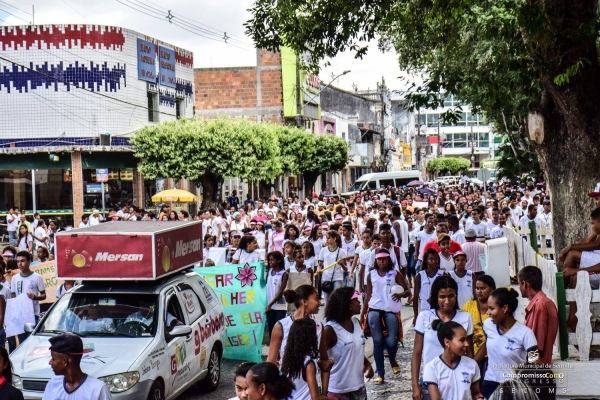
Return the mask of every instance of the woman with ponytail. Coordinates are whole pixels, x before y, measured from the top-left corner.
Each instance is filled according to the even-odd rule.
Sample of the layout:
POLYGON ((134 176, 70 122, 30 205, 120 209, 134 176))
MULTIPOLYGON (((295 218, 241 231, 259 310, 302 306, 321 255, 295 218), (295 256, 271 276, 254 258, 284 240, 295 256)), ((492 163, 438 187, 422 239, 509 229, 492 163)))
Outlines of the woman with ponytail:
POLYGON ((431 329, 437 332, 437 338, 440 344, 444 349, 443 353, 429 362, 424 368, 423 377, 424 384, 428 387, 429 395, 432 400, 449 399, 469 399, 478 400, 483 398, 480 392, 480 381, 481 377, 478 364, 473 359, 466 357, 469 346, 466 331, 462 325, 454 321, 443 322, 440 318, 431 323, 431 329))
POLYGON ((286 400, 290 398, 295 387, 288 377, 281 373, 275 364, 268 362, 264 362, 255 365, 247 372, 246 380, 248 385, 246 392, 249 400, 286 400))
POLYGON ((492 394, 501 383, 507 380, 514 372, 512 366, 518 366, 527 363, 535 363, 538 357, 537 352, 537 340, 532 330, 515 319, 514 314, 518 306, 519 293, 510 288, 498 288, 491 293, 488 299, 488 312, 489 318, 483 323, 483 329, 486 337, 486 341, 479 350, 475 359, 479 362, 487 355, 489 360, 481 390, 486 399, 492 394))
MULTIPOLYGON (((295 321, 318 313, 320 304, 317 290, 311 285, 302 285, 293 290, 288 290, 284 291, 283 296, 287 303, 295 304, 296 309, 294 313, 278 321, 272 330, 270 342, 269 353, 267 357, 267 361, 277 364, 279 359, 283 357, 284 352, 288 338, 291 325, 295 321)), ((316 327, 317 336, 320 341, 322 329, 322 324, 317 322, 316 327)))

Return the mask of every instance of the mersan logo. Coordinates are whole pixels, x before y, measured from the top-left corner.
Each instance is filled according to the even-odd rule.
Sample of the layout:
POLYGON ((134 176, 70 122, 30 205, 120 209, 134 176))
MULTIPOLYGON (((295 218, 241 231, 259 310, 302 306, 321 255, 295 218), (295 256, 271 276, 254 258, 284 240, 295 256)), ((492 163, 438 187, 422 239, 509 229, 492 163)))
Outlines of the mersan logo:
POLYGON ((68 266, 73 266, 77 268, 91 267, 94 262, 112 262, 135 261, 143 261, 144 255, 137 253, 118 253, 100 252, 96 253, 94 258, 88 251, 84 250, 79 252, 74 249, 66 252, 67 262, 68 266))

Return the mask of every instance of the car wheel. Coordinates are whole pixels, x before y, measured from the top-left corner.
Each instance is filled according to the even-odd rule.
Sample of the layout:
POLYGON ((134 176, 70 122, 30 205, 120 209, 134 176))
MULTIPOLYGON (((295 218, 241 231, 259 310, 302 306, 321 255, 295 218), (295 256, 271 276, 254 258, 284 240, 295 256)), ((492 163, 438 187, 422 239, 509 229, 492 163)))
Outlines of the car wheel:
POLYGON ((164 394, 164 389, 162 383, 159 381, 154 381, 153 385, 151 387, 150 391, 148 395, 148 400, 163 400, 165 399, 164 394))
POLYGON ((220 370, 221 372, 220 363, 221 359, 219 353, 217 349, 213 348, 210 354, 207 376, 203 379, 201 383, 201 387, 206 391, 211 392, 217 389, 219 383, 220 377, 220 370))

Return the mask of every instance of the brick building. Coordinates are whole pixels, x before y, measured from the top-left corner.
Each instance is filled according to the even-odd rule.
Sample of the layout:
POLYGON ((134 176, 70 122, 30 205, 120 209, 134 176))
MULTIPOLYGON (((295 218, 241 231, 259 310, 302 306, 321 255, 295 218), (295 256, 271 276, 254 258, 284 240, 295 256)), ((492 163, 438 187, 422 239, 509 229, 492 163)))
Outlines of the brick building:
POLYGON ((269 52, 265 50, 257 50, 257 66, 251 67, 201 68, 194 68, 195 98, 195 115, 201 117, 216 117, 220 116, 243 117, 259 122, 266 122, 283 123, 283 99, 281 54, 269 52))

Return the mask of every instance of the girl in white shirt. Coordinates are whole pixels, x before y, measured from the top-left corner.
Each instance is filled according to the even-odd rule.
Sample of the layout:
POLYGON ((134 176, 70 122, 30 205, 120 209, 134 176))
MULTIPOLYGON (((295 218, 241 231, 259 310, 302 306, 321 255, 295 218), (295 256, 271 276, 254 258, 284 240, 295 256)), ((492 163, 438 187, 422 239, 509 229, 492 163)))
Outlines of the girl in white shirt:
POLYGON ((293 381, 295 388, 290 398, 292 400, 324 400, 328 397, 319 394, 319 383, 317 377, 317 365, 316 360, 318 356, 319 344, 318 344, 315 321, 309 317, 305 317, 294 321, 291 325, 289 332, 289 336, 282 360, 281 367, 281 372, 293 381))
POLYGON ((518 306, 519 293, 510 288, 498 288, 491 293, 488 299, 488 318, 483 325, 486 341, 479 350, 475 361, 480 362, 486 354, 488 358, 488 366, 485 373, 485 378, 482 384, 481 392, 487 399, 496 389, 500 383, 509 380, 514 371, 514 366, 537 362, 537 340, 532 330, 515 319, 514 314, 518 306))
POLYGON ((248 385, 246 380, 246 376, 251 367, 257 364, 254 362, 244 362, 239 365, 235 371, 235 381, 234 379, 236 397, 229 399, 230 400, 248 400, 248 396, 245 392, 248 385))
MULTIPOLYGON (((321 278, 321 282, 333 281, 333 290, 343 287, 343 272, 347 269, 346 264, 346 252, 341 247, 342 244, 340 235, 334 231, 328 231, 326 235, 326 241, 327 247, 322 248, 319 257, 319 270, 330 265, 335 264, 323 272, 321 278)), ((326 305, 331 293, 324 292, 324 301, 326 305)))
POLYGON ((311 268, 315 272, 318 265, 318 262, 313 244, 311 242, 307 241, 302 244, 302 250, 305 259, 304 262, 307 268, 311 268))
POLYGON ((437 319, 445 322, 454 321, 460 324, 466 331, 468 344, 467 357, 473 358, 473 323, 470 314, 458 309, 457 297, 458 289, 457 284, 448 274, 435 278, 431 290, 431 309, 419 312, 414 328, 415 332, 414 347, 411 364, 411 371, 413 398, 420 398, 428 393, 428 388, 419 375, 423 373, 423 367, 444 352, 444 348, 439 342, 436 331, 432 329, 432 322, 437 319))
POLYGON ((459 323, 452 321, 444 322, 439 319, 432 321, 431 328, 437 332, 437 337, 444 350, 442 354, 431 361, 425 366, 423 374, 423 381, 427 386, 431 400, 446 399, 459 400, 484 399, 480 391, 480 381, 481 377, 478 365, 473 359, 466 357, 469 344, 466 330, 459 323))
POLYGON ((255 251, 258 247, 257 239, 253 236, 243 236, 240 240, 238 248, 235 252, 233 256, 232 264, 241 264, 252 263, 260 261, 261 257, 259 252, 255 251))
POLYGON ((248 385, 246 392, 248 399, 288 399, 291 395, 294 389, 293 384, 289 378, 281 373, 275 364, 268 362, 264 362, 255 365, 250 369, 246 377, 246 381, 248 385))
POLYGON ((19 225, 18 238, 18 250, 21 251, 25 250, 32 254, 33 244, 33 239, 32 235, 28 232, 28 228, 26 224, 19 225))

